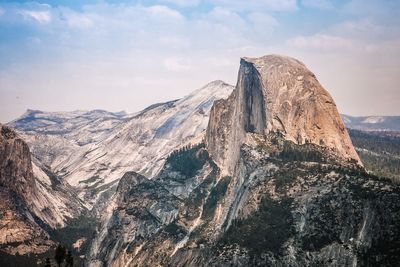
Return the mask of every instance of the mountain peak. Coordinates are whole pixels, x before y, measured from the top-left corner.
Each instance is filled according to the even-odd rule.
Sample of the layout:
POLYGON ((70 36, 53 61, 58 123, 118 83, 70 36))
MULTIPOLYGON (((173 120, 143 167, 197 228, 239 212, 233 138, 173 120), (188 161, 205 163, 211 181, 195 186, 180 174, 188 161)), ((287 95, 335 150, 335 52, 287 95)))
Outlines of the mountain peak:
POLYGON ((215 86, 228 85, 227 83, 221 80, 215 80, 213 81, 212 81, 208 83, 204 86, 203 85, 203 89, 204 87, 215 86))
POLYGON ((241 144, 245 142, 247 132, 265 135, 271 132, 280 132, 286 140, 290 140, 297 144, 313 143, 331 149, 338 155, 346 159, 352 159, 361 164, 358 156, 353 147, 351 141, 331 96, 319 83, 315 76, 302 62, 290 57, 274 55, 269 55, 258 58, 241 58, 237 85, 231 96, 225 101, 221 100, 215 103, 210 116, 210 120, 206 140, 209 149, 218 163, 228 168, 226 172, 231 173, 236 163, 241 144))
POLYGON ((251 63, 258 67, 269 66, 273 66, 288 65, 294 67, 300 67, 306 68, 306 66, 300 61, 294 58, 282 55, 272 54, 270 55, 266 55, 261 57, 255 58, 246 57, 242 57, 241 60, 246 62, 251 63))

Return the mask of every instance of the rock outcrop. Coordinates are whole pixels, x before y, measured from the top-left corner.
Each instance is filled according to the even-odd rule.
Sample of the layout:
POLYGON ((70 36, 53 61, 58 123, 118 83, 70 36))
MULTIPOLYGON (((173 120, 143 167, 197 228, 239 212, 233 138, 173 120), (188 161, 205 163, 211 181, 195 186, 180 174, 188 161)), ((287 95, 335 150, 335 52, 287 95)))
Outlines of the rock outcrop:
POLYGON ((269 135, 267 139, 257 134, 249 134, 251 141, 241 147, 238 171, 233 177, 223 176, 201 145, 174 155, 179 161, 176 166, 170 159, 156 179, 149 180, 137 174, 129 173, 121 179, 117 192, 117 200, 111 217, 100 231, 89 256, 90 266, 263 266, 392 266, 399 260, 400 228, 398 224, 400 217, 400 187, 387 180, 381 180, 368 174, 360 167, 342 166, 342 159, 334 154, 328 154, 319 146, 312 144, 298 145, 279 136, 269 135), (190 176, 182 166, 187 162, 200 162, 196 172, 190 176), (185 194, 181 194, 181 187, 192 188, 185 194))
POLYGON ((0 186, 7 186, 12 191, 23 198, 26 202, 30 199, 34 193, 35 183, 33 175, 29 147, 22 139, 18 138, 17 134, 9 128, 0 124, 0 176, 0 186))
POLYGON ((214 160, 222 167, 226 174, 232 174, 239 155, 240 146, 246 142, 246 133, 267 134, 273 132, 280 132, 286 140, 292 141, 298 144, 312 143, 331 149, 344 159, 353 160, 361 165, 359 158, 352 145, 351 141, 331 96, 319 83, 314 74, 306 68, 304 64, 295 59, 283 56, 270 55, 259 58, 242 58, 236 88, 231 96, 226 100, 217 101, 212 109, 206 136, 207 147, 214 160))
POLYGON ((89 265, 96 266, 294 266, 392 266, 400 260, 400 228, 398 223, 400 219, 400 186, 387 180, 382 180, 367 173, 361 165, 331 97, 319 84, 314 75, 296 60, 278 56, 268 56, 258 59, 242 59, 237 87, 228 99, 216 101, 212 109, 205 139, 206 144, 201 144, 176 151, 169 156, 159 174, 150 180, 135 174, 129 174, 121 180, 111 218, 100 230, 89 259, 89 265))
POLYGON ((12 254, 18 253, 23 254, 31 252, 45 252, 53 242, 49 240, 49 236, 40 227, 35 221, 32 215, 27 207, 31 199, 36 198, 36 185, 32 170, 31 159, 29 149, 25 142, 16 135, 10 128, 0 125, 0 222, 0 250, 12 254))
POLYGON ((0 210, 1 214, 0 219, 0 250, 7 253, 14 254, 18 252, 20 255, 30 253, 43 253, 54 244, 46 230, 59 228, 64 226, 67 219, 77 216, 83 208, 82 204, 77 200, 77 196, 71 188, 63 182, 58 180, 49 170, 38 162, 31 158, 29 147, 13 130, 6 126, 0 125, 0 210))
POLYGON ((20 118, 8 124, 18 129, 31 148, 34 155, 47 165, 60 177, 65 180, 80 191, 79 196, 88 206, 100 210, 116 187, 119 179, 127 172, 134 171, 150 178, 154 177, 162 167, 168 154, 184 145, 201 141, 208 123, 209 113, 214 101, 228 97, 231 93, 234 87, 221 81, 213 81, 186 96, 181 99, 152 105, 142 111, 128 115, 124 115, 102 111, 49 112, 29 111, 20 118))

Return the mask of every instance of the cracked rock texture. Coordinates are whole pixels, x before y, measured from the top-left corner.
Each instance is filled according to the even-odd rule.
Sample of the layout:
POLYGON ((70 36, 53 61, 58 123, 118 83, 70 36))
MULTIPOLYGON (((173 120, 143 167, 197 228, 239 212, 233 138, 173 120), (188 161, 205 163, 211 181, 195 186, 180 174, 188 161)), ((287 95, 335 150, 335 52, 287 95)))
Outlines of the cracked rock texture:
POLYGON ((281 132, 285 139, 300 144, 311 143, 323 146, 331 149, 344 158, 361 163, 360 159, 355 151, 332 97, 320 84, 313 73, 302 63, 295 59, 283 56, 269 55, 258 58, 241 58, 237 84, 235 90, 227 100, 220 100, 216 102, 212 109, 206 136, 206 143, 209 151, 213 158, 226 174, 232 174, 237 161, 240 147, 245 142, 245 133, 252 133, 267 134, 271 132, 281 132))
POLYGON ((257 59, 242 59, 236 88, 228 99, 214 102, 204 143, 173 152, 167 159, 159 174, 151 180, 134 173, 128 175, 122 179, 117 191, 111 216, 99 230, 89 257, 89 266, 320 266, 396 266, 400 260, 400 188, 398 184, 368 174, 361 165, 331 97, 319 84, 314 75, 301 63, 294 59, 278 56, 268 56, 257 59))
POLYGON ((29 253, 42 253, 48 250, 54 244, 47 232, 50 229, 56 229, 64 226, 67 219, 76 216, 83 208, 83 207, 70 187, 60 181, 46 168, 38 162, 31 158, 29 147, 13 130, 6 126, 0 125, 0 238, 0 250, 7 253, 12 254, 18 253, 21 255, 29 253))

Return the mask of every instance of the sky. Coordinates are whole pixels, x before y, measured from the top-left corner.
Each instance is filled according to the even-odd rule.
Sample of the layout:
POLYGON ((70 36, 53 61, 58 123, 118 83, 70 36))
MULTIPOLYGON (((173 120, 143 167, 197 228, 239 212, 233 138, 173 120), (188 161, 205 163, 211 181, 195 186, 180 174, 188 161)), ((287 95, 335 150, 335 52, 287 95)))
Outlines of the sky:
POLYGON ((400 1, 392 0, 151 0, 119 0, 113 1, 99 0, 9 1, 0 0, 0 122, 4 123, 13 120, 29 109, 49 111, 64 111, 101 109, 116 111, 136 112, 154 103, 180 98, 214 80, 222 80, 235 86, 241 57, 257 57, 269 54, 281 54, 297 58, 306 64, 333 97, 341 113, 353 115, 400 115, 400 1))

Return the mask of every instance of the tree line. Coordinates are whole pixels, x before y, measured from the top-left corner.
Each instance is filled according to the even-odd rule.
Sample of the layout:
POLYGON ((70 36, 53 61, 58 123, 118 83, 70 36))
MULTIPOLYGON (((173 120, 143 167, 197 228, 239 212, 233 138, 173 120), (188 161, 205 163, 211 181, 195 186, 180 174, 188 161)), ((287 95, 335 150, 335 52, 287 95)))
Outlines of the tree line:
MULTIPOLYGON (((67 250, 63 245, 59 244, 56 248, 54 254, 54 259, 58 267, 73 267, 74 265, 74 261, 73 256, 70 250, 67 250)), ((53 267, 52 263, 50 258, 46 258, 44 267, 53 267)))

